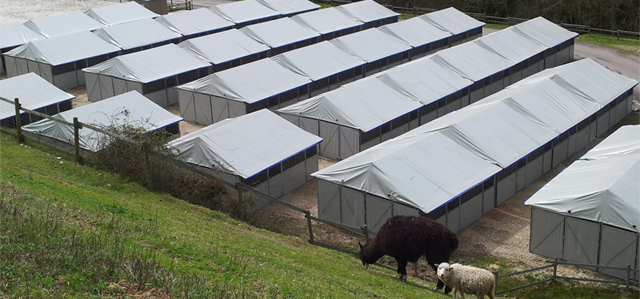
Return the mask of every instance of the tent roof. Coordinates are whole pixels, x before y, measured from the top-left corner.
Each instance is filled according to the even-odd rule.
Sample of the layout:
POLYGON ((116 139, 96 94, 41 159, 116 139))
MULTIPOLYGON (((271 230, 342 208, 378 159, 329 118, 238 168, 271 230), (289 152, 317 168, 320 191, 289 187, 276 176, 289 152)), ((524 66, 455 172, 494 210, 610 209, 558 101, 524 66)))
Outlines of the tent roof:
POLYGON ((514 63, 518 63, 530 58, 535 55, 544 52, 548 47, 537 42, 515 31, 513 26, 505 29, 492 33, 474 41, 477 44, 493 52, 514 63))
POLYGON ((307 84, 311 81, 302 77, 286 69, 270 59, 262 59, 257 61, 215 73, 192 82, 176 87, 179 89, 201 93, 252 104, 283 92, 291 90, 307 84))
POLYGON ((97 21, 107 26, 134 21, 145 19, 157 18, 159 15, 149 10, 143 6, 135 2, 127 2, 113 5, 104 6, 88 10, 84 13, 97 21))
POLYGON ((301 129, 266 109, 263 109, 252 113, 238 117, 224 120, 172 141, 169 145, 179 151, 181 157, 190 163, 212 168, 222 168, 231 173, 245 178, 249 178, 319 143, 323 139, 301 129))
POLYGON ((361 60, 367 62, 371 62, 397 54, 411 49, 411 47, 400 40, 394 37, 384 33, 376 28, 370 29, 339 37, 329 41, 344 51, 361 60))
POLYGON ((288 18, 281 18, 279 19, 252 25, 241 28, 240 31, 243 33, 259 42, 274 48, 291 44, 297 42, 314 38, 319 36, 319 34, 302 26, 288 18))
POLYGON ((486 49, 475 43, 466 43, 438 51, 432 59, 444 67, 448 68, 455 72, 459 73, 463 77, 473 81, 481 80, 496 73, 506 70, 515 64, 493 52, 486 49))
POLYGON ((534 40, 548 47, 554 47, 566 41, 577 37, 578 34, 567 30, 541 17, 537 17, 528 21, 515 25, 513 30, 525 35, 534 40))
POLYGON ((325 78, 331 75, 337 74, 343 71, 351 69, 364 64, 362 61, 344 52, 329 42, 325 41, 320 43, 283 53, 272 58, 276 62, 299 75, 314 81, 325 78))
POLYGON ((267 7, 284 15, 296 14, 308 11, 319 9, 321 6, 306 0, 256 0, 261 4, 267 7))
POLYGON ((261 4, 254 0, 246 0, 213 6, 209 7, 210 10, 229 21, 237 24, 281 15, 282 14, 269 8, 261 4))
POLYGON ((4 54, 5 56, 17 57, 34 61, 44 62, 53 66, 59 65, 84 59, 121 51, 119 48, 108 43, 88 31, 86 32, 79 32, 71 34, 33 41, 16 48, 4 54))
MULTIPOLYGON (((0 81, 0 97, 13 100, 17 97, 23 108, 34 110, 39 109, 54 104, 74 99, 74 96, 61 90, 41 77, 33 73, 29 73, 1 80, 0 81)), ((15 116, 15 109, 13 105, 0 100, 0 119, 3 119, 15 116)))
POLYGON ((402 95, 380 81, 373 79, 363 79, 307 100, 302 101, 278 110, 279 113, 294 115, 313 119, 317 119, 357 129, 363 132, 367 132, 414 110, 419 109, 422 105, 402 95))
POLYGON ((449 32, 454 35, 456 35, 485 25, 485 23, 478 21, 451 6, 450 8, 440 10, 420 16, 424 20, 445 31, 449 32))
POLYGON ((400 15, 400 14, 388 9, 380 4, 372 0, 366 0, 362 1, 354 2, 348 4, 344 4, 337 7, 337 9, 353 19, 365 23, 383 19, 400 15))
MULTIPOLYGON (((106 127, 116 125, 132 125, 137 128, 142 128, 148 132, 174 124, 183 120, 181 117, 174 115, 140 94, 136 91, 131 91, 126 93, 76 108, 54 115, 54 117, 72 123, 75 116, 80 122, 101 127, 106 127)), ((74 135, 73 127, 46 119, 22 127, 25 131, 42 135, 67 142, 73 143, 74 135)), ((80 128, 80 146, 86 150, 97 152, 104 143, 104 135, 88 128, 80 128)))
POLYGON ((378 29, 401 40, 414 47, 418 47, 440 40, 450 37, 451 34, 434 26, 420 18, 414 18, 404 21, 390 24, 379 27, 378 29))
POLYGON ((181 35, 176 33, 152 19, 146 19, 100 28, 93 33, 106 41, 125 50, 161 42, 181 37, 181 35))
POLYGON ((3 49, 17 46, 36 40, 40 39, 44 39, 45 37, 34 32, 25 26, 21 23, 17 22, 10 23, 0 24, 0 31, 2 34, 2 38, 0 38, 0 49, 3 49))
POLYGON ((289 17, 293 20, 301 25, 321 34, 325 34, 353 27, 361 26, 362 22, 357 21, 350 18, 333 7, 326 8, 289 17))
POLYGON ((263 52, 268 51, 270 48, 250 38, 236 29, 231 29, 225 31, 196 38, 189 39, 177 45, 178 46, 196 55, 196 57, 214 64, 219 64, 236 59, 263 52))
POLYGON ((640 232, 638 228, 640 219, 640 154, 640 125, 622 127, 611 135, 611 140, 606 139, 578 160, 573 163, 526 201, 525 204, 552 211, 556 213, 603 223, 636 232, 640 232))
MULTIPOLYGON (((557 76, 536 74, 521 81, 517 84, 484 99, 432 121, 393 139, 389 140, 312 174, 318 178, 409 204, 427 213, 455 198, 504 168, 511 165, 562 133, 564 128, 556 128, 557 123, 564 126, 564 122, 558 122, 554 118, 571 118, 575 120, 573 125, 594 113, 603 106, 596 105, 574 86, 557 84, 557 76), (430 194, 426 200, 424 194, 430 194), (553 90, 561 88, 561 92, 553 90)), ((602 67, 589 69, 593 61, 586 59, 555 68, 557 74, 589 71, 607 73, 611 76, 623 77, 602 67)), ((612 87, 606 82, 596 82, 594 89, 612 89, 620 95, 634 87, 612 87)), ((638 81, 626 79, 632 83, 638 81)))
POLYGON ((75 11, 64 14, 33 19, 24 23, 24 25, 33 31, 48 38, 61 35, 84 31, 92 31, 102 27, 102 24, 79 11, 75 11))
POLYGON ((391 87, 405 96, 410 97, 424 105, 427 105, 446 96, 459 91, 473 84, 473 81, 463 78, 456 73, 439 65, 431 59, 419 59, 396 67, 374 75, 378 79, 391 87))
POLYGON ((173 44, 163 45, 165 46, 156 47, 151 49, 115 57, 109 60, 94 66, 83 69, 86 72, 116 77, 131 81, 146 83, 197 69, 211 66, 210 64, 199 59, 173 44))
POLYGON ((161 16, 156 21, 177 33, 186 36, 204 32, 218 30, 235 26, 233 22, 228 21, 206 8, 201 8, 199 9, 182 11, 161 16))

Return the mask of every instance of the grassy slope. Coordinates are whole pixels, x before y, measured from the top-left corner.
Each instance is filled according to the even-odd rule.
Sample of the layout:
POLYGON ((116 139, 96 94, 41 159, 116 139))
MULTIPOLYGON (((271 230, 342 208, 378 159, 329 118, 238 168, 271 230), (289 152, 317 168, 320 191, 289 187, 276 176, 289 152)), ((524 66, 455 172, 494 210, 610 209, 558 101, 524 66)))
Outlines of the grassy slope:
MULTIPOLYGON (((410 278, 409 283, 398 282, 394 272, 378 267, 365 271, 356 257, 308 244, 305 240, 280 235, 252 227, 216 212, 192 205, 164 194, 152 193, 136 184, 109 173, 89 167, 74 164, 72 159, 50 150, 18 145, 14 137, 3 134, 0 138, 0 176, 5 200, 23 201, 21 205, 31 210, 48 209, 54 206, 60 209, 65 224, 97 233, 105 233, 115 220, 120 228, 118 232, 126 241, 127 246, 139 248, 155 248, 157 258, 165 268, 187 275, 201 275, 211 289, 223 287, 229 292, 247 292, 262 297, 358 298, 362 297, 399 298, 439 298, 444 296, 428 291, 434 285, 410 278), (7 199, 7 193, 21 192, 28 195, 7 199)), ((48 283, 38 288, 50 288, 61 294, 83 297, 83 293, 77 293, 63 284, 47 279, 48 283)), ((30 273, 28 277, 17 278, 0 271, 0 283, 37 276, 46 276, 47 273, 30 273)), ((42 294, 39 290, 9 289, 8 295, 17 292, 42 294)), ((9 232, 0 231, 0 237, 9 232)), ((0 297, 4 296, 0 287, 0 297)))

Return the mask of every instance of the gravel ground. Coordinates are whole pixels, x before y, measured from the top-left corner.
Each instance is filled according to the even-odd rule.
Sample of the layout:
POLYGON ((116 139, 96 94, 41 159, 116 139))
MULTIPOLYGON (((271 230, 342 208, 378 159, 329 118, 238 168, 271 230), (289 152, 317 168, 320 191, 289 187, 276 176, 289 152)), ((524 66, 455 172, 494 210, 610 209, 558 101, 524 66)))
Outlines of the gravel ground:
POLYGON ((83 12, 92 8, 116 4, 117 2, 101 0, 18 0, 0 0, 0 23, 19 22, 25 22, 34 18, 57 15, 74 11, 81 11, 83 12))

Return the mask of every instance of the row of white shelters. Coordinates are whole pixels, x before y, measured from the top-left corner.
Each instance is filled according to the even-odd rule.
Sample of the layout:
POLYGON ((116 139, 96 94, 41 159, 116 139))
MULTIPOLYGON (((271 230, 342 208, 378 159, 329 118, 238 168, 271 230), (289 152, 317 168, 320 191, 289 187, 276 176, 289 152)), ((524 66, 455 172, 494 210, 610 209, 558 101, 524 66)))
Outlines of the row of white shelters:
POLYGON ((100 63, 118 55, 121 48, 113 46, 90 32, 86 31, 31 41, 8 52, 4 53, 8 76, 13 77, 32 72, 37 74, 61 89, 69 89, 85 84, 85 75, 81 72, 83 68, 100 63))
POLYGON ((250 113, 270 106, 289 105, 308 97, 308 85, 311 81, 292 72, 270 59, 264 59, 210 75, 197 80, 177 87, 180 104, 180 115, 186 120, 196 122, 200 124, 212 124, 228 118, 232 118, 250 113))
POLYGON ((233 28, 235 24, 223 18, 206 8, 201 8, 199 9, 182 11, 161 16, 155 20, 156 21, 175 32, 182 35, 181 41, 182 41, 196 37, 203 36, 227 30, 233 28))
MULTIPOLYGON (((34 73, 28 73, 23 75, 1 80, 0 81, 0 97, 12 101, 17 98, 23 108, 40 112, 46 114, 51 115, 71 109, 74 96, 61 90, 34 73)), ((0 121, 3 126, 15 127, 15 105, 0 100, 0 121)), ((21 111, 21 124, 23 125, 40 120, 41 118, 21 111)))
POLYGON ((43 39, 46 38, 34 32, 22 24, 18 22, 14 22, 10 23, 0 24, 0 31, 2 34, 2 38, 0 38, 0 73, 6 73, 5 60, 3 54, 19 46, 38 39, 43 39))
POLYGON ((531 209, 530 251, 543 256, 553 258, 557 257, 564 261, 596 266, 590 269, 624 279, 628 276, 626 270, 609 269, 598 266, 605 266, 625 268, 629 264, 632 270, 630 279, 639 281, 638 271, 640 259, 639 242, 640 232, 638 228, 640 224, 640 125, 621 127, 555 177, 525 202, 531 209))
MULTIPOLYGON (((252 114, 230 119, 211 125, 170 142, 169 146, 179 152, 179 157, 191 164, 201 166, 231 183, 242 182, 276 198, 288 193, 312 179, 311 174, 318 169, 317 145, 322 139, 298 128, 267 109, 263 109, 252 114)), ((255 204, 259 208, 269 203, 258 195, 255 204)))
POLYGON ((187 40, 177 45, 213 65, 213 72, 217 72, 268 57, 270 49, 267 45, 262 44, 242 33, 236 29, 232 29, 217 33, 187 40))
POLYGON ((372 0, 364 0, 338 6, 337 9, 346 15, 353 19, 363 23, 363 29, 367 29, 377 27, 388 24, 398 22, 399 14, 383 6, 372 0))
POLYGON ((420 16, 420 18, 445 31, 455 36, 451 42, 452 46, 472 40, 482 36, 482 28, 485 24, 472 18, 470 18, 465 14, 454 8, 449 8, 437 11, 420 16))
POLYGON ((280 13, 286 17, 291 16, 302 13, 311 11, 318 10, 321 6, 309 1, 305 0, 257 0, 257 2, 271 9, 280 13))
MULTIPOLYGON (((414 57, 424 55, 426 51, 434 51, 442 47, 448 46, 448 42, 441 42, 450 38, 449 34, 441 31, 442 35, 434 35, 432 39, 423 39, 415 42, 415 48, 396 37, 381 30, 373 28, 280 54, 270 59, 283 67, 277 67, 272 63, 254 63, 223 71, 205 78, 179 87, 180 111, 185 120, 206 125, 228 118, 245 114, 264 108, 275 110, 327 91, 409 60, 414 49, 419 49, 414 57), (260 82, 245 83, 245 78, 254 78, 260 82), (260 79, 257 74, 262 77, 275 79, 260 79)), ((433 30, 440 30, 416 17, 416 22, 409 22, 396 32, 418 31, 427 27, 433 30)), ((183 44, 202 57, 204 46, 194 47, 192 42, 188 41, 183 44)), ((213 38, 209 36, 199 38, 203 40, 213 38)), ((220 33, 211 36, 224 34, 220 33)))
MULTIPOLYGON (((179 123, 182 119, 157 105, 134 90, 102 101, 86 105, 59 113, 52 117, 72 124, 76 116, 80 122, 101 128, 116 127, 127 125, 150 132, 162 130, 170 134, 179 134, 179 123)), ((23 127, 23 131, 40 140, 58 147, 73 148, 75 135, 73 126, 48 119, 43 119, 23 127)), ((109 136, 86 127, 82 127, 79 131, 79 145, 82 150, 93 152, 98 152, 111 141, 109 136)))
MULTIPOLYGON (((280 114, 295 124, 324 139, 319 155, 334 159, 344 159, 363 150, 415 128, 441 116, 477 101, 545 68, 544 54, 548 48, 525 36, 518 33, 511 27, 473 41, 442 50, 433 55, 405 64, 375 75, 374 83, 355 82, 348 86, 348 91, 336 90, 279 110, 280 114), (372 85, 386 84, 397 93, 387 99, 372 97, 363 99, 334 95, 335 94, 366 94, 372 85), (421 107, 405 110, 401 113, 387 109, 396 100, 398 107, 409 107, 402 104, 402 97, 408 97, 419 103, 421 107), (363 123, 354 120, 361 119, 358 115, 367 110, 387 112, 379 114, 363 123), (336 102, 339 97, 343 103, 339 105, 322 103, 327 102, 336 102)), ((567 34, 564 38, 572 38, 575 34, 567 34)))
POLYGON ((178 43, 182 35, 173 31, 152 19, 145 19, 104 27, 97 30, 94 33, 105 41, 122 49, 122 53, 126 54, 143 50, 171 43, 178 43))
POLYGON ((358 228, 366 224, 374 233, 391 216, 400 214, 425 215, 444 224, 453 231, 460 230, 506 200, 602 134, 631 111, 632 90, 639 82, 614 73, 588 58, 536 74, 500 92, 471 105, 430 122, 400 136, 368 149, 313 174, 318 180, 318 218, 358 228))
POLYGON ((90 32, 105 26, 80 11, 76 11, 57 15, 38 18, 35 18, 24 23, 24 25, 33 31, 47 38, 80 32, 90 32))
POLYGON ((217 14, 226 20, 234 23, 236 28, 240 28, 246 26, 280 18, 282 14, 261 4, 255 0, 243 0, 245 1, 240 1, 212 6, 207 8, 217 14))
POLYGON ((106 26, 111 26, 124 23, 147 19, 153 19, 159 17, 159 15, 151 11, 138 3, 132 1, 113 5, 108 5, 95 8, 85 11, 86 15, 106 26))
POLYGON ((244 27, 240 29, 241 32, 260 43, 265 45, 271 48, 269 56, 273 56, 281 53, 320 42, 320 35, 313 31, 302 26, 289 18, 282 18, 274 20, 244 27))
POLYGON ((360 31, 363 29, 363 23, 353 19, 333 7, 326 8, 289 17, 294 21, 303 26, 320 34, 322 40, 327 40, 360 31))
POLYGON ((145 96, 160 106, 165 107, 178 102, 178 95, 174 87, 178 85, 193 81, 210 73, 212 65, 194 56, 173 44, 170 44, 143 51, 119 56, 83 70, 86 78, 88 101, 95 102, 134 90, 145 96))

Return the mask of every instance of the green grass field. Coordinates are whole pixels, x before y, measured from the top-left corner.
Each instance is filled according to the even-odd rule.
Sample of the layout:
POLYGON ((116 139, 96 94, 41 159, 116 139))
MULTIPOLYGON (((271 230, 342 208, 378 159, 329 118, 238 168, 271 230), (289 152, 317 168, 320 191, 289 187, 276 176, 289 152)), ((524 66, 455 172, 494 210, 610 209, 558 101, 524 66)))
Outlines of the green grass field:
POLYGON ((357 257, 310 244, 303 239, 281 235, 253 227, 217 212, 193 205, 164 194, 150 192, 137 184, 96 168, 74 164, 72 158, 34 145, 20 146, 13 137, 3 134, 0 138, 0 175, 2 195, 0 203, 0 297, 35 298, 69 297, 73 298, 133 296, 152 291, 175 296, 226 298, 446 298, 429 290, 436 285, 411 277, 407 283, 399 282, 394 271, 379 267, 363 269, 357 257))

